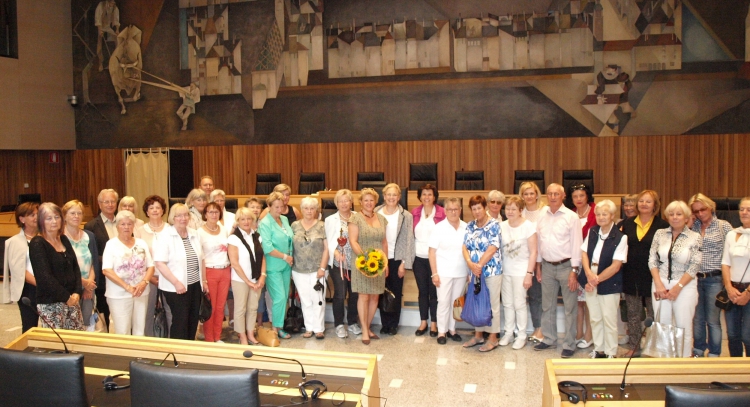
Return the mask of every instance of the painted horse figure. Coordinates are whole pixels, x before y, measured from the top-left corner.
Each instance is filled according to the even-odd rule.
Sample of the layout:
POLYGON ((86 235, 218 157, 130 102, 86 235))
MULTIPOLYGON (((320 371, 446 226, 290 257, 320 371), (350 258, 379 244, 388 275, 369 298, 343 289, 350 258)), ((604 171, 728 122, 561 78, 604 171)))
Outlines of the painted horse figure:
POLYGON ((122 107, 121 114, 126 114, 125 100, 134 102, 140 99, 141 76, 142 64, 141 44, 142 32, 136 26, 130 25, 121 31, 117 37, 117 45, 110 58, 109 63, 109 71, 113 85, 117 94, 118 100, 122 107), (126 96, 132 96, 124 99, 120 93, 125 90, 126 96))

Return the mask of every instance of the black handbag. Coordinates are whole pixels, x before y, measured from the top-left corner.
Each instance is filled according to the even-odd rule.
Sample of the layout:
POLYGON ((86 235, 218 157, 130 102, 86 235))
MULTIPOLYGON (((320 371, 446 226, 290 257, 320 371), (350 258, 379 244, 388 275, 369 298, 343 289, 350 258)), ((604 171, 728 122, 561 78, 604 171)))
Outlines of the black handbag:
POLYGON ((168 338, 166 311, 164 307, 162 291, 158 289, 157 293, 157 297, 153 321, 153 333, 154 337, 161 338, 168 338))
POLYGON ((288 333, 300 333, 304 327, 304 317, 297 298, 296 289, 292 283, 290 296, 291 295, 290 303, 284 322, 284 330, 288 333))
MULTIPOLYGON (((723 310, 728 311, 733 308, 734 304, 728 297, 728 293, 725 286, 716 296, 715 306, 723 310)), ((750 264, 749 262, 740 280, 741 281, 743 280, 746 273, 750 264)))
POLYGON ((205 292, 202 292, 201 305, 200 303, 199 318, 200 322, 204 323, 211 318, 212 312, 212 307, 209 294, 205 292))
POLYGON ((382 312, 397 312, 397 301, 394 293, 387 288, 385 288, 383 293, 380 298, 379 303, 379 307, 382 312))

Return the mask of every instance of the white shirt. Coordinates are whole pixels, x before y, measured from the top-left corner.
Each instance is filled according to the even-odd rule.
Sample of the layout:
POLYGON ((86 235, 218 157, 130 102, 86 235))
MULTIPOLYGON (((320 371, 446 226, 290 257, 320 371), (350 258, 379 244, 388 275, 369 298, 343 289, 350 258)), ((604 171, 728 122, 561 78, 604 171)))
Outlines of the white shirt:
POLYGON ((232 232, 236 222, 236 216, 235 214, 224 209, 222 216, 222 220, 221 222, 225 227, 227 229, 228 233, 232 232))
POLYGON ((731 277, 731 281, 736 282, 750 282, 750 268, 746 273, 745 271, 750 261, 750 231, 741 227, 729 232, 726 237, 722 260, 722 265, 730 266, 731 277), (741 234, 738 241, 737 238, 737 233, 741 234), (740 233, 744 230, 746 233, 740 233))
POLYGON ((395 258, 395 248, 396 242, 398 235, 398 220, 399 212, 398 210, 392 214, 389 215, 385 214, 385 206, 378 212, 385 217, 387 221, 387 224, 385 229, 386 233, 386 237, 388 248, 388 258, 391 259, 395 258))
POLYGON ((102 213, 100 213, 100 216, 103 221, 103 223, 110 239, 111 239, 117 236, 117 232, 115 222, 114 224, 114 220, 115 219, 111 220, 108 218, 102 213))
POLYGON ((414 231, 415 239, 415 252, 416 256, 424 259, 428 258, 429 246, 429 240, 435 228, 436 224, 434 220, 434 217, 436 213, 436 208, 434 205, 432 212, 429 216, 425 215, 424 207, 422 207, 421 218, 414 231))
POLYGON ((581 263, 581 252, 579 249, 582 242, 582 235, 579 218, 574 212, 562 205, 555 213, 552 213, 550 208, 546 207, 545 212, 541 215, 537 224, 538 250, 537 262, 544 260, 551 262, 555 262, 570 258, 571 267, 580 267, 581 263))
MULTIPOLYGON (((112 269, 125 283, 133 286, 139 283, 145 278, 147 269, 154 266, 148 246, 142 239, 135 238, 134 246, 128 247, 117 238, 113 238, 107 242, 102 258, 102 269, 112 269)), ((123 288, 108 278, 106 278, 106 288, 105 297, 110 298, 121 299, 132 298, 132 294, 129 293, 123 288)), ((142 295, 148 296, 151 285, 147 285, 142 295)))
POLYGON ((197 229, 204 255, 204 263, 205 267, 216 268, 226 268, 229 264, 229 260, 227 250, 227 241, 228 233, 226 228, 220 224, 217 224, 219 231, 218 235, 213 235, 206 231, 204 227, 197 229))
POLYGON ((531 222, 536 225, 538 223, 538 219, 540 218, 542 214, 546 212, 547 207, 546 205, 542 206, 541 207, 538 203, 538 209, 533 211, 530 211, 526 209, 523 209, 522 214, 522 216, 531 222))
MULTIPOLYGON (((165 226, 164 230, 159 234, 159 238, 154 241, 153 249, 154 253, 153 261, 166 263, 167 267, 178 281, 179 280, 187 289, 187 260, 185 250, 182 239, 176 230, 173 226, 165 226)), ((199 266, 202 276, 203 266, 203 255, 199 236, 195 230, 187 227, 188 238, 198 258, 199 266)), ((159 278, 159 289, 171 292, 176 292, 174 285, 166 278, 159 278)), ((203 283, 200 278, 201 288, 203 283)))
POLYGON ((510 276, 517 276, 524 277, 528 271, 530 252, 528 245, 528 239, 537 233, 535 223, 525 220, 517 227, 511 227, 508 220, 502 222, 500 226, 501 228, 502 243, 503 273, 510 276))
POLYGON ((437 271, 440 277, 457 278, 466 277, 469 273, 469 269, 463 256, 463 245, 464 237, 466 233, 467 223, 461 220, 457 229, 452 226, 447 218, 436 224, 428 244, 429 248, 436 249, 436 259, 437 271))
MULTIPOLYGON (((227 244, 235 247, 238 249, 238 254, 240 266, 248 279, 250 279, 253 283, 257 283, 257 280, 252 278, 252 272, 251 255, 243 244, 235 234, 232 234, 228 236, 227 244)), ((255 248, 253 241, 252 236, 241 229, 239 229, 248 246, 249 246, 253 257, 255 248)), ((233 267, 231 273, 231 281, 243 282, 233 267)))
MULTIPOLYGON (((338 239, 342 232, 341 217, 339 211, 327 217, 324 222, 325 222, 326 237, 328 246, 329 256, 328 266, 333 267, 334 263, 334 250, 337 250, 338 246, 338 239)), ((343 234, 348 237, 348 229, 343 227, 343 234)), ((350 211, 350 217, 356 213, 355 211, 350 211)), ((348 241, 346 245, 351 245, 348 241)), ((350 264, 348 267, 352 268, 350 264)))
MULTIPOLYGON (((624 263, 627 261, 627 254, 628 250, 627 241, 627 236, 623 235, 620 242, 618 244, 613 255, 613 260, 618 260, 624 263)), ((603 243, 609 235, 609 232, 605 234, 600 232, 596 237, 598 240, 591 257, 589 260, 590 264, 599 263, 601 252, 603 247, 603 243)), ((593 236, 589 233, 582 244, 580 248, 582 252, 588 252, 589 237, 593 236)))

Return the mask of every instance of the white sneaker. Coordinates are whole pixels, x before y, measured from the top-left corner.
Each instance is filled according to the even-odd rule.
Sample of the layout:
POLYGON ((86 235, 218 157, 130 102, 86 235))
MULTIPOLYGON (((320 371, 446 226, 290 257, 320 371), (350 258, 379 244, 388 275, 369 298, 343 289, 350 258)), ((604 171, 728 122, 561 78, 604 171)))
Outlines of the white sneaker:
POLYGON ((354 323, 354 324, 348 326, 348 330, 355 335, 360 335, 362 332, 361 328, 358 323, 354 323))
POLYGON ((594 350, 595 351, 591 351, 588 355, 589 358, 593 359, 598 358, 598 355, 596 351, 594 350))
POLYGON ((509 344, 513 339, 513 333, 511 332, 507 334, 506 334, 500 339, 499 344, 501 346, 505 346, 509 344))
POLYGON ((335 332, 336 330, 336 335, 340 338, 345 338, 348 336, 347 331, 344 325, 343 324, 336 326, 335 332))
POLYGON ((585 339, 580 339, 577 344, 577 347, 581 349, 584 349, 589 347, 593 345, 593 341, 589 341, 588 343, 585 339))
POLYGON ((527 338, 526 336, 518 336, 514 342, 512 348, 515 350, 523 349, 526 346, 527 338))

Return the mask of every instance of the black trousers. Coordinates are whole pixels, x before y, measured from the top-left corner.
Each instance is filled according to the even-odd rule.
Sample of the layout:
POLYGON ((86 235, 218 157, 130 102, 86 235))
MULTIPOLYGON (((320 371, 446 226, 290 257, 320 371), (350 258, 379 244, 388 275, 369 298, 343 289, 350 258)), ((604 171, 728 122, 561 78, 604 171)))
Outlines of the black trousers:
MULTIPOLYGON (((338 267, 333 266, 329 274, 333 280, 334 288, 333 306, 334 326, 336 326, 344 324, 345 305, 347 294, 350 296, 346 305, 346 316, 347 324, 350 326, 358 322, 358 312, 357 307, 358 293, 352 292, 351 285, 351 281, 346 279, 341 279, 341 272, 338 267)), ((344 269, 343 272, 345 277, 348 276, 351 278, 351 271, 344 269)))
POLYGON ((542 304, 542 288, 541 283, 537 281, 535 274, 532 278, 532 285, 527 292, 527 300, 529 305, 532 322, 534 329, 541 328, 542 304))
POLYGON ((17 304, 19 308, 22 324, 22 332, 25 332, 34 327, 38 326, 39 320, 37 313, 36 290, 35 286, 25 282, 24 285, 21 298, 26 297, 30 299, 30 306, 26 306, 20 299, 17 304))
POLYGON ((418 300, 420 316, 421 320, 426 321, 430 316, 432 322, 436 322, 437 298, 436 288, 431 279, 432 274, 428 258, 415 257, 413 266, 413 270, 419 293, 418 300))
POLYGON ((389 276, 386 279, 385 284, 388 289, 393 292, 397 304, 395 312, 383 312, 381 309, 381 322, 383 327, 388 328, 397 328, 399 324, 401 309, 403 282, 403 278, 398 277, 398 269, 401 263, 402 262, 399 260, 388 259, 389 276))
POLYGON ((106 283, 102 280, 102 287, 98 287, 95 289, 96 301, 96 309, 104 315, 104 323, 108 333, 110 317, 110 312, 105 294, 106 290, 106 283))
POLYGON ((174 292, 163 291, 163 292, 172 313, 172 324, 170 330, 170 338, 175 339, 195 340, 199 319, 199 315, 202 293, 200 282, 188 285, 186 294, 178 294, 174 292))

